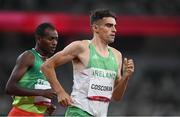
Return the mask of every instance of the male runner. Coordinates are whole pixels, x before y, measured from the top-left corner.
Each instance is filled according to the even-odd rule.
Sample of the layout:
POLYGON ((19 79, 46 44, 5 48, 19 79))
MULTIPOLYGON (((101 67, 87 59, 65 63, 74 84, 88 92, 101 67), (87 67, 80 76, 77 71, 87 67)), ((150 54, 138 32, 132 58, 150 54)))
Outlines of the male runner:
POLYGON ((52 87, 57 93, 58 98, 59 102, 62 106, 68 106, 65 116, 69 117, 74 116, 82 117, 89 116, 103 117, 107 116, 108 108, 110 100, 113 99, 117 101, 121 99, 126 88, 128 81, 129 77, 131 76, 134 71, 134 64, 132 59, 125 58, 123 63, 122 56, 120 52, 114 48, 109 46, 108 44, 113 43, 115 38, 116 30, 115 25, 116 27, 116 17, 113 13, 108 10, 97 10, 92 13, 90 17, 91 23, 91 27, 93 34, 92 40, 75 41, 70 44, 61 51, 57 53, 52 57, 45 62, 42 66, 42 70, 45 75, 52 86, 52 87), (73 82, 74 82, 72 91, 71 96, 69 96, 58 81, 55 71, 55 68, 65 63, 70 62, 68 61, 72 61, 73 67, 74 78, 73 82), (121 69, 123 69, 123 73, 121 76, 121 69))
POLYGON ((40 70, 40 68, 43 62, 49 57, 53 54, 56 48, 58 40, 58 33, 54 26, 52 24, 48 23, 42 23, 36 28, 35 35, 36 43, 35 48, 33 48, 22 53, 17 59, 16 64, 7 83, 6 88, 6 92, 11 95, 13 96, 13 107, 9 113, 8 116, 44 116, 45 112, 48 112, 49 115, 53 112, 55 108, 51 103, 51 98, 55 97, 56 95, 54 91, 51 88, 49 83, 43 74, 40 70))

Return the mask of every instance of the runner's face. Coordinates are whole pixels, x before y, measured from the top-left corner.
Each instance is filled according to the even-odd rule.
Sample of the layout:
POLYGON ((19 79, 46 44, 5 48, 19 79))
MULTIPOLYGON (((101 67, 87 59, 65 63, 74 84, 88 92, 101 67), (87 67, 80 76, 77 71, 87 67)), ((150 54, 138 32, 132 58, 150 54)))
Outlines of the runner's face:
POLYGON ((113 43, 114 41, 115 36, 116 32, 116 27, 115 29, 116 23, 116 22, 115 18, 111 17, 105 17, 101 20, 100 20, 97 27, 98 27, 98 31, 97 31, 100 38, 107 42, 109 45, 109 43, 113 43))
POLYGON ((58 34, 56 30, 46 29, 45 32, 45 36, 42 37, 40 41, 40 45, 42 50, 49 54, 53 54, 55 51, 58 41, 58 34))

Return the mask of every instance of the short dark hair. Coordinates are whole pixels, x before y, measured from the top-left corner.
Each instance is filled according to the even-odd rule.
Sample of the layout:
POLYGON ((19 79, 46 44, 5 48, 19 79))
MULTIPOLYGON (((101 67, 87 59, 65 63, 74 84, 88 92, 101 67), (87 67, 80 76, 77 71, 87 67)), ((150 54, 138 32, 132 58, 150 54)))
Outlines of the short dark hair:
POLYGON ((42 23, 39 25, 37 27, 35 31, 35 35, 41 36, 45 36, 45 30, 47 29, 56 30, 54 26, 50 23, 49 23, 45 22, 47 23, 42 23))
POLYGON ((103 17, 112 17, 116 19, 116 17, 115 13, 114 13, 111 11, 107 9, 98 9, 96 10, 91 12, 90 17, 90 23, 91 25, 97 21, 101 19, 103 19, 103 17))

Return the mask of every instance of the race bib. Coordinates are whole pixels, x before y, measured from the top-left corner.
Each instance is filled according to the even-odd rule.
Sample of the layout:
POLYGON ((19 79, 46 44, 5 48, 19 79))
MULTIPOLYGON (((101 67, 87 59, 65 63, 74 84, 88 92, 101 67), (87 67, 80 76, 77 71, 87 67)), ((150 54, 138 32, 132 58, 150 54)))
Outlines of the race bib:
POLYGON ((94 99, 95 100, 104 101, 102 100, 106 101, 104 100, 110 100, 112 95, 114 85, 114 81, 116 76, 116 72, 108 70, 105 70, 94 68, 92 70, 91 68, 90 75, 90 81, 88 93, 88 98, 92 100, 94 99))
MULTIPOLYGON (((47 106, 51 105, 51 99, 41 96, 35 96, 35 104, 38 105, 42 105, 47 106)), ((43 90, 47 89, 51 89, 51 87, 48 81, 42 79, 38 79, 37 84, 35 84, 35 89, 45 89, 43 90)))

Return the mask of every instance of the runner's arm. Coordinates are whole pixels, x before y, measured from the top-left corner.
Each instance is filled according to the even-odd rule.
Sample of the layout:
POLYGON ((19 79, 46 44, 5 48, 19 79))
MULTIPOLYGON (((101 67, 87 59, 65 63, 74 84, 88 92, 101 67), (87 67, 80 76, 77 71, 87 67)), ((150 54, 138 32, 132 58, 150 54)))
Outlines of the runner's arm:
POLYGON ((120 56, 118 57, 120 61, 119 64, 118 74, 118 78, 115 82, 115 85, 112 97, 112 99, 116 101, 120 101, 122 98, 126 89, 128 82, 129 78, 132 74, 134 71, 134 64, 132 60, 132 59, 127 60, 125 57, 125 60, 123 62, 123 66, 122 65, 122 61, 121 63, 122 59, 122 56, 120 56), (121 75, 121 68, 122 70, 123 72, 123 75, 121 75), (124 68, 122 69, 122 68, 122 66, 124 68))
POLYGON ((57 92, 59 92, 64 91, 64 90, 58 80, 55 72, 55 68, 61 65, 71 61, 76 57, 77 57, 77 56, 81 50, 79 46, 80 45, 80 41, 76 41, 74 42, 73 42, 66 47, 61 51, 58 52, 53 56, 43 63, 42 67, 41 68, 42 72, 44 73, 51 85, 53 89, 57 92))
POLYGON ((77 41, 73 42, 66 47, 61 51, 60 51, 46 61, 44 63, 41 68, 42 71, 45 75, 47 79, 50 83, 53 89, 54 89, 58 96, 58 101, 64 106, 65 106, 69 105, 72 101, 69 95, 67 94, 58 80, 55 72, 55 68, 70 61, 71 61, 77 57, 78 55, 82 50, 81 45, 81 41, 77 41))
POLYGON ((42 90, 39 89, 39 90, 30 89, 22 87, 18 85, 18 81, 20 81, 23 76, 27 71, 31 66, 32 68, 32 66, 34 62, 34 57, 30 52, 26 51, 17 58, 15 67, 14 68, 6 85, 6 88, 5 89, 7 94, 19 96, 35 96, 44 95, 44 91, 43 93, 42 90))

